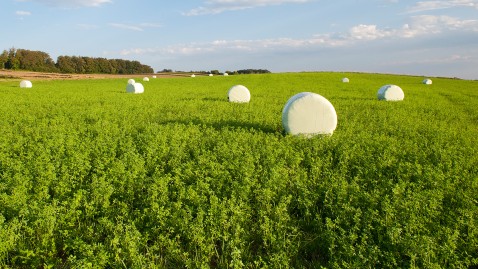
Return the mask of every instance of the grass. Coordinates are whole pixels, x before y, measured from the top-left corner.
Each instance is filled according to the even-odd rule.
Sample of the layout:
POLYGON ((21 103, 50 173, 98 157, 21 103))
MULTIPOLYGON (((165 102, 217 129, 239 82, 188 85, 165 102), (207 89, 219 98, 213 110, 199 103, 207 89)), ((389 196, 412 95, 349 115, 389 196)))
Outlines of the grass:
POLYGON ((478 265, 478 83, 473 81, 433 78, 433 85, 423 85, 420 77, 375 74, 339 73, 291 73, 277 74, 152 79, 147 83, 136 77, 145 87, 145 94, 126 94, 126 79, 33 81, 33 89, 19 89, 17 81, 0 82, 0 239, 0 267, 124 268, 364 268, 471 268, 478 265), (332 137, 307 139, 285 135, 281 125, 281 111, 289 97, 304 91, 319 93, 333 103, 338 115, 338 125, 332 137), (397 84, 406 92, 403 102, 377 102, 376 92, 384 84, 397 84), (236 83, 248 87, 252 96, 250 104, 227 103, 227 90, 236 83), (351 83, 340 82, 345 75, 351 83))

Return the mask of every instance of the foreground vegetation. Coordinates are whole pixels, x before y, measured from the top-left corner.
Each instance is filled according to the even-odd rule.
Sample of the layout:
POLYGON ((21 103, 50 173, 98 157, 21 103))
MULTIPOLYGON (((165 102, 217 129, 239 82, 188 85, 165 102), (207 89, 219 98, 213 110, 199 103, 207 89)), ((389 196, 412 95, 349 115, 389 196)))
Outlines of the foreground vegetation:
POLYGON ((0 268, 353 268, 477 268, 478 260, 478 82, 435 78, 432 85, 422 85, 420 77, 362 74, 346 74, 352 83, 341 83, 342 73, 299 73, 187 78, 156 79, 144 84, 145 94, 125 94, 125 80, 35 81, 32 89, 19 89, 17 81, 0 82, 0 268), (325 96, 335 107, 340 121, 333 136, 308 139, 283 134, 280 113, 288 98, 301 91, 315 92, 325 96), (401 86, 406 94, 404 102, 385 102, 375 100, 379 86, 391 83, 401 86), (250 104, 231 104, 226 101, 227 90, 237 83, 250 88, 252 99, 250 104))

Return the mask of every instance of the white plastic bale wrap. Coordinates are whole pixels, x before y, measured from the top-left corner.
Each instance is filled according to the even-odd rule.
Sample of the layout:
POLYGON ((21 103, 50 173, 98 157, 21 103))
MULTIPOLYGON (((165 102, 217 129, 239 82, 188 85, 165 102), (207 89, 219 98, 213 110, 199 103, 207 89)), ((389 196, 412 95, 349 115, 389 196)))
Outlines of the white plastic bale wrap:
POLYGON ((213 75, 214 74, 210 74, 208 75, 212 77, 213 75))
POLYGON ((134 83, 132 84, 128 84, 126 89, 127 93, 132 93, 139 94, 144 92, 144 86, 140 83, 134 83))
POLYGON ((144 77, 143 80, 143 81, 148 82, 149 80, 149 78, 148 77, 144 77))
POLYGON ((235 85, 230 88, 228 92, 228 98, 229 102, 244 103, 245 103, 249 102, 251 98, 250 91, 245 86, 241 85, 235 85))
POLYGON ((425 79, 424 81, 423 79, 423 84, 430 85, 432 84, 432 80, 430 79, 425 79))
POLYGON ((337 125, 337 115, 334 107, 328 100, 319 94, 308 92, 302 92, 291 97, 287 102, 282 111, 282 121, 283 127, 287 133, 294 135, 304 135, 309 137, 320 134, 323 135, 332 135, 337 125))
POLYGON ((192 78, 196 77, 195 74, 192 74, 191 76, 192 78))
POLYGON ((227 73, 222 74, 225 76, 226 76, 230 75, 227 73))
POLYGON ((158 77, 154 75, 154 76, 151 77, 154 79, 156 79, 158 77))
POLYGON ((343 78, 342 81, 344 83, 349 83, 349 79, 347 78, 343 78))
POLYGON ((20 83, 20 88, 32 88, 32 82, 28 80, 22 80, 20 83))
POLYGON ((129 79, 128 82, 128 84, 134 84, 135 82, 135 80, 133 79, 129 79))
POLYGON ((379 90, 377 94, 377 96, 379 100, 392 101, 400 101, 404 99, 404 93, 402 89, 398 86, 394 85, 383 85, 379 90))

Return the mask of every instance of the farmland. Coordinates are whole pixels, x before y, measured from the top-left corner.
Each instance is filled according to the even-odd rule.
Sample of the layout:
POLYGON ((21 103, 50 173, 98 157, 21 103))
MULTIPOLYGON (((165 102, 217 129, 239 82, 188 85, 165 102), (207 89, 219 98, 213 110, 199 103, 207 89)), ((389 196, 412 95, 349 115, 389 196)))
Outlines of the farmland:
POLYGON ((32 89, 19 89, 19 80, 5 79, 0 83, 0 268, 359 268, 476 268, 478 264, 478 82, 433 77, 433 85, 423 85, 421 77, 375 74, 337 73, 285 73, 220 77, 160 78, 144 82, 144 94, 126 94, 126 79, 34 80, 32 89), (334 105, 338 118, 337 128, 332 136, 308 139, 284 134, 281 122, 281 109, 291 96, 304 91, 319 93, 334 105), (377 101, 377 90, 385 84, 398 84, 406 94, 403 102, 377 101), (251 102, 246 104, 227 103, 226 91, 235 84, 245 85, 251 91, 251 102), (351 83, 340 82, 345 75, 351 83))

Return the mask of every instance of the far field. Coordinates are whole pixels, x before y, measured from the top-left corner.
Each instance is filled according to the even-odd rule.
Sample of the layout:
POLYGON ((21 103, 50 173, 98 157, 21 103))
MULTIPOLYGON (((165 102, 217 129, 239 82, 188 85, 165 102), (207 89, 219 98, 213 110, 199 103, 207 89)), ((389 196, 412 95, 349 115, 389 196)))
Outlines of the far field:
POLYGON ((19 89, 19 79, 3 78, 0 84, 0 268, 451 268, 478 268, 478 82, 432 77, 433 85, 422 85, 423 77, 346 73, 285 73, 281 74, 169 78, 158 78, 142 83, 142 77, 132 77, 145 86, 145 94, 126 94, 126 78, 59 80, 32 79, 33 89, 19 89), (295 94, 304 91, 319 93, 333 103, 338 115, 338 125, 332 137, 307 138, 285 135, 281 124, 281 111, 288 99, 295 94), (376 93, 384 84, 396 84, 405 91, 405 99, 401 102, 377 101, 376 93), (249 88, 252 98, 249 104, 227 103, 226 93, 230 87, 239 83, 249 88), (351 83, 341 83, 342 77, 348 77, 351 83))

